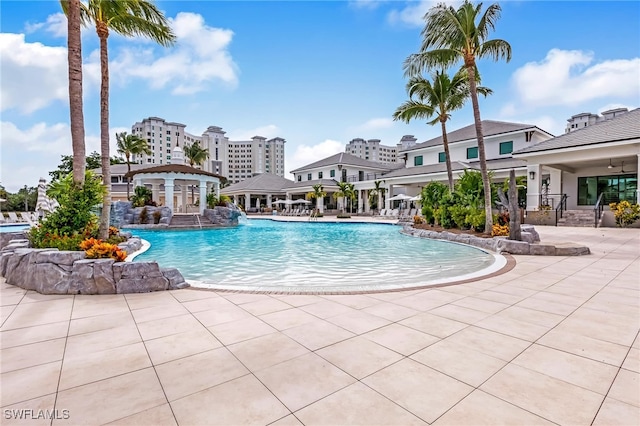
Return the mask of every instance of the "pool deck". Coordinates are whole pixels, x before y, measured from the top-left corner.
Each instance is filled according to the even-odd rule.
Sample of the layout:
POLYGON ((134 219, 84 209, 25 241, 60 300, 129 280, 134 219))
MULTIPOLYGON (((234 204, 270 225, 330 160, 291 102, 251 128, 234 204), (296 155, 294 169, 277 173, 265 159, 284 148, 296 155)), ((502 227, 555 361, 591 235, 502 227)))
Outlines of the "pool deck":
POLYGON ((106 296, 45 296, 0 282, 1 317, 0 340, 0 402, 3 425, 17 424, 282 425, 402 425, 425 424, 447 425, 546 424, 577 425, 640 425, 640 230, 537 227, 544 242, 573 242, 587 245, 593 254, 580 257, 515 256, 516 268, 500 276, 442 288, 361 295, 264 295, 193 290, 106 296), (25 421, 9 418, 20 414, 35 417, 53 409, 58 420, 25 421))

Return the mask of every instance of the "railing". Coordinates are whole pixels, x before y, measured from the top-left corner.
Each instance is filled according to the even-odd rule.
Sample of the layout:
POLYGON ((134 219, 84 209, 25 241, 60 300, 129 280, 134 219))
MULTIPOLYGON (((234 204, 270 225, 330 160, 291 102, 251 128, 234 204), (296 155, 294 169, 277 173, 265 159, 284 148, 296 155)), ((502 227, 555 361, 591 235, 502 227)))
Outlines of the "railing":
POLYGON ((558 219, 563 217, 563 212, 568 209, 567 208, 567 198, 568 198, 566 194, 562 194, 560 201, 558 205, 555 210, 556 215, 555 216, 555 225, 556 227, 558 223, 558 219))
POLYGON ((600 193, 598 197, 597 201, 594 207, 595 217, 595 227, 597 228, 599 224, 601 218, 603 214, 603 209, 604 207, 602 203, 602 200, 604 193, 600 193))
POLYGON ((196 214, 195 216, 198 223, 199 228, 202 229, 202 225, 200 219, 199 214, 196 214))

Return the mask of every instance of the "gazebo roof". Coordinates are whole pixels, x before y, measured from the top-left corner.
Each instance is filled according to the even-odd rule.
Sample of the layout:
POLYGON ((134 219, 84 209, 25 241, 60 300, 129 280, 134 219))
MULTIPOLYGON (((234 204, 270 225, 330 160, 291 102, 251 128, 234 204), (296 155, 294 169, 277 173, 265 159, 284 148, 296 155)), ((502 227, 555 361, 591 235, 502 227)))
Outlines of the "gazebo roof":
POLYGON ((124 175, 125 178, 129 178, 139 174, 176 173, 197 175, 201 175, 225 179, 222 175, 198 169, 187 165, 179 164, 169 164, 165 165, 162 165, 150 167, 132 171, 124 175))

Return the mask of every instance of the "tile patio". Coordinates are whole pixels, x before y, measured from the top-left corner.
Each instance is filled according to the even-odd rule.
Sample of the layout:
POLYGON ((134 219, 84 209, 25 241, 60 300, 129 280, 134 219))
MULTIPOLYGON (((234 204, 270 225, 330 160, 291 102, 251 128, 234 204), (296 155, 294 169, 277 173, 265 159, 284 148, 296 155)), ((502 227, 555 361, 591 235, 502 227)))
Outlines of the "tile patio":
POLYGON ((355 295, 270 295, 188 290, 148 294, 100 296, 44 296, 0 282, 0 405, 3 409, 2 424, 95 425, 103 424, 196 425, 411 425, 415 424, 456 425, 639 425, 640 417, 640 230, 538 227, 544 242, 567 240, 589 246, 593 254, 577 258, 516 256, 517 266, 509 273, 469 283, 434 289, 355 295), (68 410, 69 419, 27 421, 7 418, 7 414, 23 410, 48 410, 68 410))

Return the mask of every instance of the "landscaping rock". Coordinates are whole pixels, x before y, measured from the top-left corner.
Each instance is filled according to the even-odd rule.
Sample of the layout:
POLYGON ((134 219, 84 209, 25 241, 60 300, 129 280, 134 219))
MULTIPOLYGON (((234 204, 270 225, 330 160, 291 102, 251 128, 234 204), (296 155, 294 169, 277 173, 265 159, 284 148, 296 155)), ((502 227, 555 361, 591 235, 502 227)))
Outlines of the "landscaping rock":
POLYGON ((7 265, 9 260, 13 254, 13 252, 3 252, 0 256, 0 276, 6 277, 6 271, 7 265))
POLYGON ((31 268, 30 275, 30 280, 33 284, 32 289, 42 294, 67 294, 66 291, 60 293, 60 286, 64 287, 63 283, 67 282, 67 287, 71 273, 64 270, 57 265, 52 263, 37 263, 31 268))
POLYGON ((36 256, 34 257, 35 263, 52 263, 54 264, 71 266, 76 261, 85 259, 86 256, 84 251, 60 251, 57 249, 48 249, 44 251, 38 252, 36 256))
POLYGON ((6 247, 9 243, 10 242, 14 240, 27 240, 27 236, 25 232, 21 231, 20 232, 2 233, 0 233, 0 249, 6 247))
POLYGON ((177 289, 182 288, 189 287, 189 285, 184 279, 184 278, 178 269, 172 268, 160 268, 163 275, 168 281, 169 285, 168 286, 169 289, 177 289))
POLYGON ((154 277, 152 278, 124 278, 116 283, 116 290, 118 294, 123 293, 138 293, 156 291, 167 290, 169 282, 165 277, 154 277))
POLYGON ((556 247, 556 256, 572 256, 585 255, 590 254, 589 248, 584 246, 579 246, 571 244, 557 244, 556 247))
POLYGON ((529 243, 522 241, 517 241, 505 239, 499 239, 496 247, 498 252, 507 252, 511 254, 522 255, 526 255, 530 254, 529 243))
POLYGON ((119 279, 138 278, 148 278, 163 277, 158 264, 154 262, 137 262, 133 263, 129 262, 119 262, 113 264, 114 276, 119 279))
POLYGON ((522 224, 524 225, 521 225, 521 230, 523 233, 525 232, 530 234, 533 235, 533 242, 540 242, 540 237, 538 233, 533 225, 526 224, 522 224))
POLYGON ((533 234, 529 232, 521 232, 521 241, 523 241, 532 244, 535 242, 535 238, 533 234))
POLYGON ((530 246, 530 254, 532 255, 555 256, 556 254, 556 247, 552 245, 532 244, 530 246))
POLYGON ((29 261, 32 251, 31 249, 19 248, 21 249, 16 249, 10 258, 7 263, 5 277, 7 283, 19 286, 26 289, 33 290, 33 284, 29 278, 29 261))

